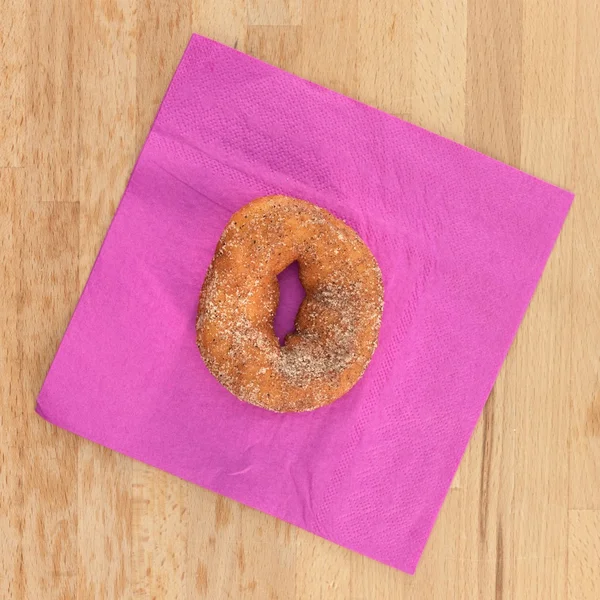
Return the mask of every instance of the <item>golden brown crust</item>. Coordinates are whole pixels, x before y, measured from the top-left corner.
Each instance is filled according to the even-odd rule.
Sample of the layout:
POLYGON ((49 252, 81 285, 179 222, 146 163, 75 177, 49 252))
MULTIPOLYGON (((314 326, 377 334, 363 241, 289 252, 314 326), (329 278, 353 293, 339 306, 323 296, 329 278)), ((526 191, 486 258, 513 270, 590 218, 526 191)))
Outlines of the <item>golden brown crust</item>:
POLYGON ((283 196, 271 196, 252 201, 233 215, 221 236, 202 288, 196 327, 198 346, 207 368, 233 394, 244 401, 278 412, 313 410, 332 402, 348 391, 360 379, 376 348, 383 305, 383 289, 380 269, 370 251, 354 230, 325 210, 305 201, 283 196), (273 320, 279 299, 277 275, 294 261, 299 263, 299 278, 307 293, 296 318, 296 331, 286 336, 285 344, 281 347, 273 329, 273 320))

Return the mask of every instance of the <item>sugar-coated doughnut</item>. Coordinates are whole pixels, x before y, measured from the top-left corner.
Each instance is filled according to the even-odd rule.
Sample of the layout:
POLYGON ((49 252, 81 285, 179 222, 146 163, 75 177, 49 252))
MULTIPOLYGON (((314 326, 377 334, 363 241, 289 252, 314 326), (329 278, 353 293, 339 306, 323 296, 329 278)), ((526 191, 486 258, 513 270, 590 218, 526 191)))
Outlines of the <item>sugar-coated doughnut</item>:
POLYGON ((363 374, 377 345, 383 306, 383 287, 380 269, 371 252, 353 229, 327 211, 308 202, 284 196, 271 196, 251 201, 232 216, 219 241, 201 291, 196 327, 198 347, 206 366, 222 385, 241 400, 276 412, 307 411, 329 404, 350 390, 363 374), (279 300, 278 274, 295 261, 299 262, 299 279, 307 293, 297 313, 294 330, 281 346, 273 328, 273 321, 279 300))

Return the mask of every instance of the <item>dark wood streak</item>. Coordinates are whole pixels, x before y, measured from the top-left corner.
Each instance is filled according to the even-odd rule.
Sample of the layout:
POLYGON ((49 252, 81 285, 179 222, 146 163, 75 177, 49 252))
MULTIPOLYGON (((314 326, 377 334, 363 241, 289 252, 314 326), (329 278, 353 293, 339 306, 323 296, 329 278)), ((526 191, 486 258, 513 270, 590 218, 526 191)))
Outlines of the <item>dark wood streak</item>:
POLYGON ((493 445, 494 412, 493 410, 494 390, 492 390, 484 409, 482 418, 483 420, 483 451, 480 476, 480 500, 479 523, 479 532, 481 541, 484 542, 486 535, 489 498, 489 476, 491 468, 493 445))
POLYGON ((589 407, 587 411, 585 423, 585 430, 588 435, 595 437, 600 437, 600 393, 598 393, 597 397, 589 407))
POLYGON ((496 590, 495 595, 496 600, 501 600, 503 597, 503 563, 504 559, 503 552, 503 537, 502 524, 500 520, 498 524, 497 538, 496 543, 496 558, 495 581, 495 586, 496 590))

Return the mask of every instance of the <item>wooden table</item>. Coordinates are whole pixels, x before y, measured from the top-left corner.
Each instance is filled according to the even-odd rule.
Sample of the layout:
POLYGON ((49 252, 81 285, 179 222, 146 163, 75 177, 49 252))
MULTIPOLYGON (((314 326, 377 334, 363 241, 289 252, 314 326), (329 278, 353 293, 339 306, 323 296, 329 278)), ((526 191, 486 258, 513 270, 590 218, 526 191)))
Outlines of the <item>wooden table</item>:
POLYGON ((3 0, 0 12, 0 598, 28 600, 146 598, 371 599, 600 598, 600 9, 596 0, 379 0, 184 0, 157 2, 146 0, 3 0), (172 73, 193 30, 444 135, 577 193, 576 201, 448 495, 415 577, 410 577, 281 522, 52 427, 33 414, 34 400, 70 317, 172 73))

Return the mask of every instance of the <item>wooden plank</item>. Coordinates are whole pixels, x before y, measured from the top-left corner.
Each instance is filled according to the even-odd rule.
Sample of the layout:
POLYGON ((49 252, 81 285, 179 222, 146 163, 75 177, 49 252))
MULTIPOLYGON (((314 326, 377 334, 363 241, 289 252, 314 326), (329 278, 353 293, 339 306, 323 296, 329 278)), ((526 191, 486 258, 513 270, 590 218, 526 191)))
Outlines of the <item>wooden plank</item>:
MULTIPOLYGON (((160 598, 177 600, 187 598, 186 561, 188 526, 188 491, 193 492, 193 486, 137 461, 131 465, 132 498, 132 572, 134 597, 142 599, 160 598)), ((173 74, 191 35, 192 2, 169 3, 158 5, 147 0, 139 0, 136 45, 136 152, 140 151, 150 129, 173 74), (157 38, 164 42, 157 45, 157 38)))
POLYGON ((171 79, 191 35, 192 29, 191 2, 165 3, 158 5, 150 0, 138 0, 135 55, 135 63, 136 119, 135 123, 136 137, 136 153, 140 151, 156 115, 171 79), (157 39, 161 40, 160 44, 155 43, 157 39))
POLYGON ((188 495, 198 490, 194 486, 168 474, 136 462, 133 469, 131 549, 132 559, 133 597, 137 599, 147 599, 160 598, 177 600, 187 598, 186 562, 188 531, 188 495))
POLYGON ((191 11, 193 31, 245 52, 246 34, 248 22, 246 0, 194 0, 191 11))
MULTIPOLYGON (((357 10, 358 14, 357 67, 354 76, 356 80, 357 99, 387 112, 410 119, 414 89, 415 10, 416 2, 398 3, 393 0, 382 1, 377 10, 372 10, 370 3, 359 2, 357 10)), ((346 74, 346 80, 351 78, 346 74)))
POLYGON ((19 257, 20 247, 16 219, 16 199, 25 194, 28 172, 22 168, 0 168, 0 281, 4 290, 0 304, 0 537, 3 541, 0 557, 0 597, 25 600, 23 557, 24 506, 25 492, 23 485, 23 458, 25 454, 25 440, 22 434, 25 428, 26 416, 19 403, 20 399, 21 366, 19 358, 18 328, 17 321, 20 280, 19 257))
POLYGON ((411 122, 458 142, 464 143, 466 107, 466 95, 465 82, 467 63, 467 0, 459 0, 452 2, 441 0, 429 0, 415 3, 415 14, 414 27, 415 31, 413 57, 412 100, 409 107, 411 122))
MULTIPOLYGON (((569 408, 572 379, 570 349, 572 345, 571 316, 573 312, 571 285, 564 274, 572 272, 572 219, 567 219, 519 333, 520 349, 514 377, 521 387, 515 395, 516 424, 515 481, 514 505, 515 551, 516 562, 513 580, 517 597, 565 598, 567 592, 568 462, 569 408)), ((571 8, 560 3, 548 3, 541 0, 526 0, 523 4, 522 84, 521 91, 521 166, 525 171, 567 188, 572 187, 572 124, 574 115, 575 15, 571 8)))
POLYGON ((73 66, 78 75, 79 120, 78 124, 80 173, 78 195, 81 202, 80 223, 80 286, 83 288, 131 173, 137 154, 136 136, 136 56, 138 31, 136 14, 137 0, 97 0, 89 9, 77 2, 74 37, 77 50, 73 66))
POLYGON ((572 327, 573 331, 571 352, 572 362, 572 388, 570 408, 571 414, 569 477, 569 506, 576 509, 600 509, 600 392, 600 201, 600 51, 597 40, 600 23, 600 5, 592 1, 580 2, 577 14, 577 50, 574 123, 574 154, 573 158, 575 201, 572 211, 573 247, 572 293, 573 297, 572 327))
MULTIPOLYGON (((462 564, 457 573, 459 594, 467 598, 511 597, 514 592, 511 573, 514 569, 512 501, 514 493, 515 419, 517 385, 509 376, 518 363, 515 355, 519 346, 517 338, 490 395, 461 465, 461 505, 459 518, 458 557, 462 564)), ((464 144, 512 164, 518 164, 520 148, 520 115, 522 20, 521 3, 514 1, 499 5, 479 0, 468 3, 466 44, 467 58, 465 100, 466 108, 464 144)))
POLYGON ((569 515, 568 588, 568 600, 591 600, 600 597, 600 579, 598 575, 598 558, 600 554, 600 510, 570 510, 569 515))
POLYGON ((2 22, 0 26, 0 168, 25 166, 27 154, 27 104, 30 80, 30 64, 28 52, 24 45, 30 31, 30 13, 20 0, 4 0, 2 7, 2 22))
MULTIPOLYGON (((100 0, 86 6, 76 3, 73 35, 76 52, 73 67, 76 71, 79 111, 78 127, 80 172, 78 194, 81 203, 79 227, 79 291, 83 288, 131 172, 136 156, 136 82, 137 0, 100 0)), ((83 441, 79 448, 77 479, 78 512, 77 593, 79 598, 132 598, 132 495, 132 460, 83 441)))
POLYGON ((359 51, 357 47, 358 23, 358 0, 329 0, 325 3, 318 0, 304 0, 302 7, 302 46, 299 58, 300 70, 298 74, 312 81, 353 97, 357 98, 357 64, 359 51))
POLYGON ((302 27, 253 26, 247 29, 246 49, 247 53, 262 60, 294 74, 301 75, 302 71, 302 27))
POLYGON ((301 25, 302 21, 302 0, 247 0, 247 4, 248 24, 252 26, 292 26, 301 25))
POLYGON ((29 92, 27 96, 27 109, 28 161, 37 167, 31 192, 32 200, 57 201, 61 202, 78 201, 79 171, 78 167, 79 145, 79 94, 77 73, 73 66, 78 54, 77 40, 78 24, 76 0, 66 0, 62 2, 29 2, 29 25, 37 33, 31 38, 29 62, 29 92))
POLYGON ((517 167, 520 160, 521 133, 520 128, 521 102, 523 15, 523 4, 521 0, 510 0, 501 4, 482 0, 471 0, 468 5, 467 51, 468 55, 466 81, 467 104, 465 142, 469 146, 517 167))
POLYGON ((212 599, 216 592, 225 598, 235 598, 241 583, 241 572, 236 555, 236 544, 241 538, 241 505, 233 501, 204 490, 196 490, 190 495, 188 505, 189 515, 188 519, 189 525, 186 569, 188 590, 188 597, 195 597, 212 599))
POLYGON ((302 530, 296 530, 296 560, 295 579, 296 589, 295 598, 307 598, 341 600, 352 597, 352 576, 354 568, 352 560, 352 552, 302 530))
POLYGON ((131 486, 132 460, 82 439, 79 446, 77 472, 77 505, 78 527, 77 554, 77 597, 101 600, 105 598, 126 599, 132 598, 132 507, 131 486))
POLYGON ((77 536, 78 530, 77 469, 79 440, 71 434, 56 429, 33 413, 35 399, 66 326, 78 294, 77 272, 79 205, 75 203, 26 203, 25 192, 17 203, 16 222, 19 273, 17 316, 17 335, 21 373, 18 381, 17 410, 22 413, 20 434, 23 439, 21 459, 17 464, 23 469, 23 554, 24 598, 56 598, 75 597, 77 586, 77 536))

